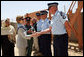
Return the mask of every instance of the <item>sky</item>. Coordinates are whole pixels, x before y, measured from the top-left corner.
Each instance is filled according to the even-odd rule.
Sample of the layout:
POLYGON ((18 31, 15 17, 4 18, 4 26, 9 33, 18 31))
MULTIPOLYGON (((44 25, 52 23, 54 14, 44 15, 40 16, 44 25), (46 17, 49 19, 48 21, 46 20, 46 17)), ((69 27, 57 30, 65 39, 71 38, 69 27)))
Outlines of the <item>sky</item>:
MULTIPOLYGON (((58 11, 63 11, 64 13, 64 7, 65 5, 66 12, 65 12, 66 14, 70 6, 72 1, 1 1, 1 20, 5 20, 6 18, 10 18, 12 22, 15 22, 16 20, 16 16, 21 15, 25 15, 26 13, 30 13, 41 10, 46 9, 48 8, 47 4, 53 2, 58 2, 59 4, 58 9, 60 10, 58 11)), ((76 4, 73 12, 75 12, 75 11, 77 7, 77 6, 76 4)))

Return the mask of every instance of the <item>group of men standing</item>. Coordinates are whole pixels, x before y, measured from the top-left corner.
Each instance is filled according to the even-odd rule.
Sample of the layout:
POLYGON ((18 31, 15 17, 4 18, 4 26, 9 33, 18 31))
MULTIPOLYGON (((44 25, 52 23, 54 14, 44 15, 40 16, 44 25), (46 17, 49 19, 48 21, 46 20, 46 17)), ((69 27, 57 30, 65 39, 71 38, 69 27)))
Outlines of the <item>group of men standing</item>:
POLYGON ((53 14, 52 19, 51 20, 47 18, 47 16, 48 12, 44 10, 45 11, 40 11, 40 13, 36 13, 38 19, 37 26, 37 33, 36 31, 35 36, 38 36, 38 40, 39 50, 42 54, 42 55, 47 56, 52 56, 51 49, 51 33, 53 36, 53 42, 54 52, 54 56, 68 56, 68 37, 67 30, 66 29, 68 25, 69 30, 71 28, 69 22, 68 24, 68 19, 66 14, 62 12, 58 11, 58 3, 56 2, 53 3, 48 3, 48 7, 49 13, 53 14))
MULTIPOLYGON (((51 35, 49 31, 48 33, 40 35, 38 38, 39 51, 45 56, 51 56, 52 55, 51 50, 51 35)), ((42 17, 40 18, 42 19, 39 18, 39 21, 37 23, 37 32, 40 32, 48 28, 49 28, 50 22, 50 21, 47 17, 48 12, 46 11, 42 11, 39 13, 37 13, 37 17, 42 17)))
MULTIPOLYGON (((19 24, 19 23, 24 23, 24 19, 26 20, 26 24, 25 24, 25 27, 26 29, 24 29, 24 27, 22 27, 24 30, 27 31, 27 35, 30 35, 33 34, 33 37, 31 39, 27 40, 28 43, 28 47, 27 47, 27 56, 31 56, 31 52, 32 52, 32 46, 33 46, 33 42, 35 44, 35 48, 36 48, 37 52, 41 53, 42 56, 52 56, 52 52, 51 52, 51 39, 53 39, 54 56, 68 56, 68 34, 67 34, 67 31, 66 29, 68 25, 68 29, 70 29, 71 28, 69 22, 68 21, 67 15, 65 13, 58 11, 58 3, 57 2, 54 2, 54 3, 48 3, 48 10, 50 14, 53 14, 52 19, 51 20, 47 18, 47 14, 49 13, 45 9, 44 11, 40 11, 40 13, 36 13, 37 19, 38 21, 37 22, 32 22, 34 20, 29 17, 27 17, 23 19, 23 17, 20 18, 19 19, 17 18, 19 21, 18 21, 19 26, 21 25, 21 26, 23 26, 23 24, 19 24), (33 32, 33 31, 35 31, 33 32), (52 36, 54 36, 52 37, 52 36), (33 40, 33 39, 35 39, 33 40), (22 19, 21 18, 22 18, 22 19), (19 19, 20 19, 20 20, 19 19), (31 25, 30 25, 31 24, 31 25), (32 32, 32 33, 31 32, 32 32), (34 38, 33 37, 34 37, 34 38), (35 37, 36 37, 36 38, 35 37)), ((20 43, 18 45, 20 44, 24 47, 24 45, 21 44, 22 42, 23 41, 24 44, 24 41, 22 40, 21 41, 20 40, 21 38, 23 39, 24 37, 23 38, 21 37, 22 34, 20 35, 20 33, 18 33, 19 36, 20 38, 18 38, 19 41, 17 41, 17 44, 20 41, 20 43)), ((20 48, 22 48, 20 47, 19 50, 20 51, 20 55, 22 55, 22 52, 24 53, 20 48), (21 52, 22 51, 22 52, 21 52)), ((21 31, 21 33, 24 33, 21 31)), ((19 32, 19 29, 18 29, 19 32)), ((26 45, 26 44, 25 44, 26 45)), ((26 49, 25 49, 26 50, 26 49)))

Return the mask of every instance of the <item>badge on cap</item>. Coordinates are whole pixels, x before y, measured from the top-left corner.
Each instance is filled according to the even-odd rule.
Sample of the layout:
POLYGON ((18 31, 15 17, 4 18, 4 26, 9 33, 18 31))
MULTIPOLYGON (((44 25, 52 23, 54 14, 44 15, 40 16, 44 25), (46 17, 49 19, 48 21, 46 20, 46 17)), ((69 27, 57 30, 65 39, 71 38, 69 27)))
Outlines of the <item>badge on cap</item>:
POLYGON ((31 17, 26 17, 26 19, 25 17, 26 21, 30 21, 31 19, 31 17))
POLYGON ((40 13, 36 13, 36 16, 40 16, 40 13))
POLYGON ((48 3, 48 11, 50 7, 54 6, 58 6, 58 3, 56 2, 52 2, 54 3, 48 3))
POLYGON ((48 12, 44 10, 45 11, 40 11, 41 13, 39 14, 44 15, 48 13, 48 12))

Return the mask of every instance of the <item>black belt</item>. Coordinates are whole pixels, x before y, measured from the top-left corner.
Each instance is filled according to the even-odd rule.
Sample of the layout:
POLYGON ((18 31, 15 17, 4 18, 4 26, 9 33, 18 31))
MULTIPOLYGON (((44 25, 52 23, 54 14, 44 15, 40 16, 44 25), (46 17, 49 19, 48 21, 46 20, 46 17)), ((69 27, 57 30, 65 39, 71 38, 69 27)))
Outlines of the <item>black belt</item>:
POLYGON ((64 35, 68 35, 66 32, 65 34, 57 35, 53 35, 53 37, 64 36, 64 35))
POLYGON ((42 31, 38 31, 36 32, 40 32, 42 31))

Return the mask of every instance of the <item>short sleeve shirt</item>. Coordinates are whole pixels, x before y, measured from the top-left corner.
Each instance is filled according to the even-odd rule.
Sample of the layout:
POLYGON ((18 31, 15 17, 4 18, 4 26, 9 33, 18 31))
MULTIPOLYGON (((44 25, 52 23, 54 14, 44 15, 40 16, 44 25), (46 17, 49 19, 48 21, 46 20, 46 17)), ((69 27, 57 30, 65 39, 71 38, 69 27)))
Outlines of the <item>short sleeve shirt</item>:
POLYGON ((44 20, 42 20, 43 23, 41 27, 42 27, 42 31, 48 28, 49 28, 50 24, 49 25, 49 20, 47 18, 44 20))
POLYGON ((41 31, 42 30, 41 26, 42 24, 42 20, 40 19, 37 23, 37 31, 41 31))
POLYGON ((57 35, 63 34, 67 33, 65 27, 64 23, 66 23, 64 22, 68 20, 68 19, 66 15, 66 14, 63 13, 63 14, 65 18, 63 20, 63 18, 60 13, 59 11, 56 11, 55 15, 52 17, 50 26, 52 27, 52 34, 57 35))

